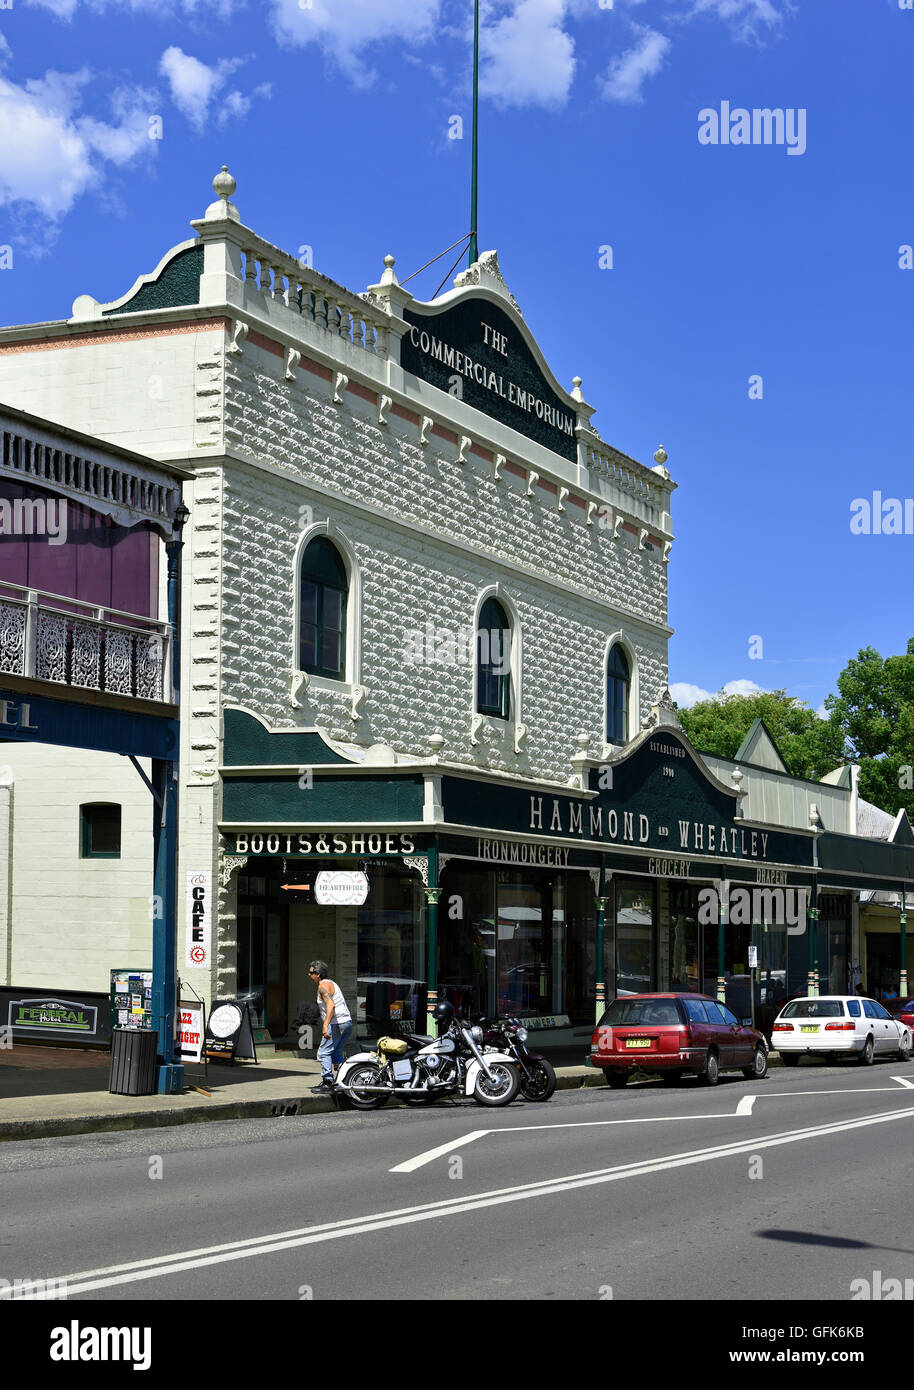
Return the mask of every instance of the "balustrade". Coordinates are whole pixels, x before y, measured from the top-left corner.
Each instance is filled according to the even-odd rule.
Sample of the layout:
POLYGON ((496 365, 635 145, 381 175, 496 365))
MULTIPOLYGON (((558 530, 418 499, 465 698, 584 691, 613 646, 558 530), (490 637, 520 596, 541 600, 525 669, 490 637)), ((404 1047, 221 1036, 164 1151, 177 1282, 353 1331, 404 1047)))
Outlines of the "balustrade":
POLYGON ((170 631, 167 624, 110 608, 96 607, 71 598, 23 588, 3 582, 0 594, 0 674, 30 677, 61 685, 157 701, 170 701, 170 631))

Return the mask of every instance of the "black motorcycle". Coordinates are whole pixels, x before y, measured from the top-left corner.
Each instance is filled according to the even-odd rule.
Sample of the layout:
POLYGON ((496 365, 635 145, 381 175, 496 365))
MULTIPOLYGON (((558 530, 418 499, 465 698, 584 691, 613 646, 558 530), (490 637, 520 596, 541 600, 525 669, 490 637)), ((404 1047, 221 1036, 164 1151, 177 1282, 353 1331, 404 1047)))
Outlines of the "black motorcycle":
POLYGON ((479 1023, 483 1030, 484 1041, 487 1047, 495 1047, 515 1060, 520 1082, 519 1090, 525 1099, 532 1101, 545 1101, 550 1099, 556 1088, 556 1073, 550 1062, 540 1054, 527 1050, 528 1032, 517 1017, 509 1016, 501 1019, 489 1020, 480 1017, 479 1023))

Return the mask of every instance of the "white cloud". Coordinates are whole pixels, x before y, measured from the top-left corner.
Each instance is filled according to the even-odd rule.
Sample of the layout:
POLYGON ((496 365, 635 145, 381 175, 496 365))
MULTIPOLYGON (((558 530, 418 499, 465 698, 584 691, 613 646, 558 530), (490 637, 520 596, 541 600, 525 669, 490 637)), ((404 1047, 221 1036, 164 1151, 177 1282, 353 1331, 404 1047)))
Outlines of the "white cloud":
POLYGON ((480 39, 481 64, 480 79, 480 95, 491 97, 499 107, 536 105, 551 108, 561 107, 567 102, 576 66, 573 40, 562 27, 565 16, 565 0, 517 0, 510 11, 492 24, 481 28, 480 39))
POLYGON ((611 62, 602 82, 602 94, 605 99, 622 103, 638 103, 643 101, 642 86, 647 79, 655 75, 663 65, 672 45, 670 39, 647 26, 633 25, 633 29, 638 37, 638 42, 611 62))
POLYGON ((4 67, 9 59, 13 56, 8 42, 4 35, 0 32, 0 68, 4 67))
MULTIPOLYGON (((156 95, 139 89, 116 89, 110 96, 111 122, 80 112, 84 91, 94 81, 91 71, 84 69, 68 75, 50 71, 41 79, 29 80, 21 87, 0 76, 0 101, 4 114, 4 138, 0 147, 0 203, 20 212, 29 207, 39 209, 51 223, 56 223, 87 190, 102 185, 106 164, 121 166, 135 161, 145 152, 151 157, 157 143, 149 139, 149 115, 156 113, 156 95)), ((35 246, 42 240, 36 232, 35 246)))
POLYGON ((695 704, 715 699, 721 694, 753 695, 763 693, 763 688, 753 681, 746 679, 737 679, 724 684, 721 692, 711 692, 692 684, 679 682, 671 685, 670 690, 674 702, 681 708, 690 708, 695 704))
POLYGON ((775 4, 773 0, 693 0, 689 17, 708 13, 730 24, 738 38, 745 41, 756 39, 763 30, 773 31, 780 25, 785 17, 793 12, 794 6, 787 0, 775 4))
POLYGON ((218 97, 218 105, 214 115, 215 125, 221 125, 232 116, 241 117, 249 110, 253 95, 270 95, 270 84, 263 84, 249 97, 234 89, 220 95, 229 78, 247 59, 223 59, 209 66, 176 46, 171 46, 162 53, 159 70, 169 83, 172 100, 198 132, 206 127, 212 102, 218 97))
POLYGON ((235 10, 243 7, 247 0, 25 0, 26 5, 48 9, 60 19, 71 20, 82 2, 84 9, 97 13, 118 9, 131 13, 146 13, 163 18, 169 17, 179 10, 190 16, 212 11, 220 18, 228 18, 235 10))
POLYGON ((325 54, 336 62, 356 85, 368 88, 378 74, 364 61, 365 50, 379 42, 394 41, 411 46, 421 46, 437 34, 439 24, 441 0, 337 0, 312 0, 309 8, 302 8, 296 0, 271 0, 274 32, 278 42, 285 46, 304 46, 311 43, 318 43, 325 54))

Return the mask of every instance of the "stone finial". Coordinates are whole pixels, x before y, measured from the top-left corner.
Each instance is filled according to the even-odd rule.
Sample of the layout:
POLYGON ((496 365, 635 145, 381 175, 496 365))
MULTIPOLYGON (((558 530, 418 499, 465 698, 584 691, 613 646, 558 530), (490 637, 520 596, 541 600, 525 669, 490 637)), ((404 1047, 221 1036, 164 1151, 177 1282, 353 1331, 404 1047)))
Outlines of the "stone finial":
POLYGON ((584 751, 588 749, 590 742, 590 737, 586 732, 581 732, 576 736, 576 740, 580 749, 584 751))
POLYGON ((394 271, 395 258, 389 254, 384 257, 384 264, 385 268, 380 281, 380 285, 399 285, 399 282, 394 271))
POLYGON ((220 172, 213 179, 212 186, 217 195, 217 201, 209 206, 206 211, 205 220, 212 221, 223 219, 227 219, 240 222, 240 215, 237 209, 230 201, 237 187, 236 179, 229 173, 227 166, 223 165, 220 172))
POLYGON ((215 176, 212 182, 213 189, 219 197, 228 200, 234 193, 237 187, 237 183, 233 176, 229 173, 226 165, 223 165, 220 172, 215 176))
POLYGON ((584 399, 581 391, 582 379, 580 376, 575 376, 572 381, 573 390, 572 391, 572 396, 576 401, 583 402, 584 399))
POLYGON ((444 737, 439 733, 434 733, 429 735, 427 740, 432 750, 433 755, 437 756, 440 752, 444 745, 445 741, 444 737))
POLYGON ((653 456, 656 465, 653 471, 657 472, 665 479, 669 479, 670 475, 669 471, 665 466, 668 456, 662 445, 660 445, 653 456))

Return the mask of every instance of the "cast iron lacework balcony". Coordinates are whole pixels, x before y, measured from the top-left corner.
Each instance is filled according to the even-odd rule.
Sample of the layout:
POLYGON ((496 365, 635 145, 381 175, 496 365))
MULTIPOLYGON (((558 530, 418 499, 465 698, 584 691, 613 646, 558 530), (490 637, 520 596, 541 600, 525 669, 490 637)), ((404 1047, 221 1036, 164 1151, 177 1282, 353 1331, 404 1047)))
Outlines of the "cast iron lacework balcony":
POLYGON ((158 702, 170 702, 170 629, 164 622, 0 581, 0 673, 33 678, 59 685, 158 702))

